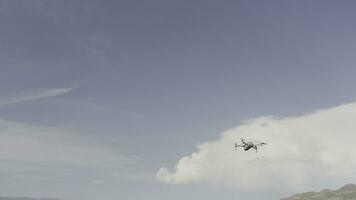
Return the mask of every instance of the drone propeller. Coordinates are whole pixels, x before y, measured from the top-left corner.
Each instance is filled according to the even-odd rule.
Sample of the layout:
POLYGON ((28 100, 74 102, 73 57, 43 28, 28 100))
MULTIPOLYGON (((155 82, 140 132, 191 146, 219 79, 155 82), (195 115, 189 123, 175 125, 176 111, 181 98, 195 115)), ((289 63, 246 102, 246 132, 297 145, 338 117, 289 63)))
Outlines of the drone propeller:
POLYGON ((260 143, 256 145, 263 146, 261 145, 266 145, 268 143, 262 142, 258 142, 260 143))
POLYGON ((236 142, 234 145, 236 151, 238 147, 243 147, 243 145, 238 145, 236 142))

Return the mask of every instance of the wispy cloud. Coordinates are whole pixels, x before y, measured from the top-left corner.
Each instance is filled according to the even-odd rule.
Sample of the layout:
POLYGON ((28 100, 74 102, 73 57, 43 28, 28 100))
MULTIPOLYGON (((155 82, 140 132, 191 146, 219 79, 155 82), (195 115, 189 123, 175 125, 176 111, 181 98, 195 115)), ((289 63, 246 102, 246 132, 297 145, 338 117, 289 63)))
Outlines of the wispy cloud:
POLYGON ((24 91, 18 92, 8 95, 0 97, 0 106, 4 106, 14 104, 31 101, 37 100, 41 99, 54 97, 66 94, 76 89, 78 87, 74 86, 76 87, 61 88, 49 89, 40 89, 24 91))
POLYGON ((221 186, 221 185, 236 187, 242 190, 269 190, 276 186, 279 190, 284 189, 307 187, 317 183, 328 182, 335 182, 335 180, 341 180, 346 182, 355 178, 356 162, 356 148, 355 144, 356 138, 356 102, 320 111, 297 117, 278 118, 270 117, 262 117, 247 121, 243 124, 233 129, 223 132, 218 140, 204 143, 198 146, 197 151, 188 156, 181 158, 176 165, 173 173, 163 166, 159 171, 157 177, 161 182, 180 184, 203 182, 221 186), (234 151, 233 146, 234 142, 238 142, 243 137, 248 137, 268 142, 269 144, 261 148, 259 152, 249 151, 234 151))
POLYGON ((79 176, 83 173, 87 173, 94 178, 98 177, 110 177, 120 172, 129 171, 130 167, 134 166, 140 159, 135 156, 130 156, 122 154, 117 147, 102 139, 93 138, 84 134, 69 130, 40 126, 36 126, 20 123, 3 120, 0 119, 0 172, 5 172, 8 174, 13 174, 24 177, 38 177, 42 179, 60 179, 64 176, 79 176), (61 172, 57 177, 55 172, 61 172))

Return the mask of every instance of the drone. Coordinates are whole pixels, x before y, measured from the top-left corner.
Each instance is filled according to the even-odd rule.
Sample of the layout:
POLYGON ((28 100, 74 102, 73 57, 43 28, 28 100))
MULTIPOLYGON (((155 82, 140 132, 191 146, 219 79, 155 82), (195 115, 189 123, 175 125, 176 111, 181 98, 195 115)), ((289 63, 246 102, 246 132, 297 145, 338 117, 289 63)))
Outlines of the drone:
POLYGON ((262 146, 267 144, 268 143, 260 142, 255 142, 255 143, 251 141, 246 141, 248 142, 244 141, 241 137, 241 142, 243 143, 239 144, 235 143, 235 149, 236 151, 238 147, 241 147, 245 150, 243 151, 247 151, 252 148, 255 149, 256 153, 257 153, 258 146, 262 146))

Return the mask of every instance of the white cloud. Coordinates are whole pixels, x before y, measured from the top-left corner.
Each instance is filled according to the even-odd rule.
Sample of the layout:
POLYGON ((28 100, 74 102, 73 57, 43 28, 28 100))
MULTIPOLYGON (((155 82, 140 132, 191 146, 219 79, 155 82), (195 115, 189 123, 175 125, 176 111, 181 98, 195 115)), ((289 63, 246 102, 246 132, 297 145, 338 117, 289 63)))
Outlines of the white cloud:
POLYGON ((270 117, 262 117, 246 121, 238 127, 223 132, 217 141, 206 142, 197 146, 197 151, 188 156, 181 158, 175 167, 175 171, 171 172, 163 166, 157 173, 157 179, 163 182, 178 184, 204 182, 216 185, 234 187, 247 191, 254 190, 267 190, 273 187, 296 188, 305 187, 318 181, 347 180, 355 176, 356 164, 356 103, 351 103, 328 109, 323 110, 297 117, 278 118, 270 117), (269 144, 260 148, 258 153, 251 151, 246 152, 242 150, 235 151, 233 147, 234 142, 238 142, 243 137, 265 141, 269 144))
POLYGON ((68 87, 70 88, 66 88, 46 89, 38 89, 34 90, 24 91, 1 97, 0 100, 0 106, 2 106, 19 103, 24 102, 37 100, 47 98, 63 95, 72 91, 77 87, 68 87))

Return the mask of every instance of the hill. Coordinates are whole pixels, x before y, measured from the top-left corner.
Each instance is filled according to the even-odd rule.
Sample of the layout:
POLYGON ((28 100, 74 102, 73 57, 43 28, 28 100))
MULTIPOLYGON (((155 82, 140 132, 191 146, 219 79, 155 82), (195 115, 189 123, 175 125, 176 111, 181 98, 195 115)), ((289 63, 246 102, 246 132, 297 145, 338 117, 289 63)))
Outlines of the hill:
POLYGON ((281 199, 284 200, 356 200, 356 185, 352 184, 348 184, 337 190, 331 190, 325 189, 319 192, 307 192, 294 195, 287 198, 281 199))

